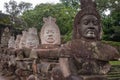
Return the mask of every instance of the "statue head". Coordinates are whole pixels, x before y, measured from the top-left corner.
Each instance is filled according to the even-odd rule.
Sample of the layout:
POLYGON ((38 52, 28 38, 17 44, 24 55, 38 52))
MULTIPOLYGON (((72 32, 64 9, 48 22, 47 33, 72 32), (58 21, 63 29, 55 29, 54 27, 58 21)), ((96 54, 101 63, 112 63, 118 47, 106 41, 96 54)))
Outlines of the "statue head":
POLYGON ((9 28, 7 26, 4 30, 4 32, 9 32, 9 28))
POLYGON ((29 34, 33 34, 37 35, 37 29, 33 27, 31 28, 29 28, 28 31, 29 34))
POLYGON ((45 35, 44 33, 45 39, 45 41, 49 43, 54 43, 56 39, 55 40, 56 31, 53 27, 53 30, 51 27, 47 27, 49 28, 46 28, 45 32, 44 30, 45 35))
POLYGON ((22 36, 20 40, 19 47, 20 48, 24 48, 26 43, 26 37, 28 36, 28 32, 26 31, 22 31, 22 36))
POLYGON ((43 20, 45 23, 42 28, 41 31, 41 35, 40 33, 41 37, 40 35, 41 41, 41 43, 44 44, 60 44, 60 32, 58 27, 55 22, 56 22, 56 19, 51 17, 47 17, 49 18, 43 18, 43 20))
POLYGON ((29 48, 36 48, 39 44, 39 39, 37 33, 37 29, 33 27, 31 28, 29 28, 28 31, 28 35, 26 37, 26 47, 29 48))
POLYGON ((80 0, 81 2, 81 11, 79 12, 78 13, 75 18, 74 23, 74 28, 73 28, 74 30, 73 35, 73 39, 82 39, 80 38, 84 39, 99 40, 100 40, 101 35, 100 32, 101 34, 101 29, 100 16, 96 9, 96 5, 94 1, 90 0, 80 0))

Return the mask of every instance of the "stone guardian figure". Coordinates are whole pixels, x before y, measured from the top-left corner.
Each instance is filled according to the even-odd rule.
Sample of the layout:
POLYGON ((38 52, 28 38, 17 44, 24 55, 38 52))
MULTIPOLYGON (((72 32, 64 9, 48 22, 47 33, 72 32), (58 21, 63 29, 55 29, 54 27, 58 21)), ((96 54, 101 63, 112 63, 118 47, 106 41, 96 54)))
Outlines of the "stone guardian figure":
POLYGON ((101 22, 100 16, 97 10, 96 9, 96 5, 94 1, 92 0, 80 0, 81 4, 81 11, 79 11, 74 20, 73 33, 73 39, 69 42, 61 47, 60 53, 61 57, 59 61, 60 63, 61 69, 65 78, 68 80, 106 80, 108 79, 104 76, 109 72, 111 66, 109 63, 110 60, 118 60, 120 57, 120 56, 117 50, 113 47, 109 45, 105 44, 101 42, 101 22))
POLYGON ((54 45, 60 45, 61 44, 60 33, 59 29, 55 22, 56 22, 56 19, 51 17, 47 17, 49 18, 43 18, 44 23, 45 22, 41 30, 40 36, 41 40, 41 44, 44 45, 49 45, 47 44, 54 45))

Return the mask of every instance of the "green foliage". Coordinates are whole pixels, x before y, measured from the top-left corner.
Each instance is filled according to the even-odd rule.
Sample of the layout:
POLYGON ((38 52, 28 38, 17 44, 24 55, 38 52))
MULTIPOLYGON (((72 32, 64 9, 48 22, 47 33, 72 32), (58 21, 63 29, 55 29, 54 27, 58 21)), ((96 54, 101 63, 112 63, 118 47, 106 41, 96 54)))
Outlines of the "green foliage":
POLYGON ((23 17, 28 24, 29 27, 33 27, 33 26, 37 28, 37 29, 41 29, 42 26, 44 22, 43 21, 43 17, 46 17, 51 16, 55 18, 56 18, 57 22, 56 22, 60 29, 62 35, 64 35, 72 31, 72 27, 75 14, 76 14, 76 10, 69 8, 71 7, 66 7, 65 5, 61 4, 42 4, 38 5, 34 8, 36 9, 30 10, 28 11, 23 14, 23 17))
POLYGON ((63 35, 63 43, 65 43, 70 40, 72 39, 72 32, 67 33, 64 37, 63 35))
POLYGON ((0 13, 0 24, 10 24, 11 23, 8 15, 6 15, 2 13, 0 13))
MULTIPOLYGON (((32 4, 30 3, 22 2, 21 1, 18 5, 16 1, 12 0, 8 1, 10 2, 4 4, 4 6, 6 10, 6 11, 9 15, 8 18, 10 19, 10 23, 14 28, 21 29, 25 29, 23 28, 27 27, 27 25, 21 17, 19 17, 23 12, 29 10, 31 8, 32 4)), ((4 21, 3 19, 2 21, 4 21)), ((6 20, 6 19, 5 18, 5 20, 6 20)))
POLYGON ((62 3, 63 4, 67 7, 71 7, 73 9, 77 9, 75 10, 79 9, 80 6, 78 5, 80 4, 79 0, 60 0, 62 3))
POLYGON ((32 4, 30 3, 22 2, 21 1, 18 5, 16 1, 12 0, 11 0, 7 3, 4 3, 4 7, 5 7, 7 13, 11 15, 12 17, 16 17, 22 13, 22 12, 26 11, 31 8, 32 4))
MULTIPOLYGON (((58 4, 40 4, 36 6, 33 10, 29 10, 25 12, 24 12, 23 16, 22 16, 27 23, 29 27, 35 27, 40 30, 42 26, 44 23, 42 19, 44 18, 42 17, 46 17, 51 16, 55 18, 56 18, 57 22, 56 22, 58 25, 60 29, 62 35, 64 39, 64 41, 70 40, 72 35, 72 29, 74 18, 76 14, 80 9, 80 7, 79 0, 59 0, 62 2, 58 4)), ((120 0, 95 0, 98 6, 99 7, 97 7, 102 17, 103 29, 104 33, 103 38, 103 40, 105 40, 120 41, 120 0), (111 13, 108 15, 105 14, 105 13, 108 9, 111 13)))
POLYGON ((120 65, 120 61, 110 61, 110 64, 113 65, 120 65))
POLYGON ((102 42, 110 45, 116 48, 120 54, 120 42, 110 41, 102 41, 102 42))
POLYGON ((98 10, 99 10, 102 16, 103 29, 104 33, 103 39, 105 40, 120 41, 120 0, 96 0, 98 6, 98 10), (104 13, 108 10, 110 11, 110 14, 108 16, 104 13))
POLYGON ((120 42, 110 41, 103 41, 103 42, 111 45, 112 46, 120 47, 120 42))
POLYGON ((97 4, 98 10, 99 10, 101 14, 105 15, 105 11, 110 10, 110 12, 111 12, 120 7, 119 3, 120 5, 120 0, 95 0, 97 4))
POLYGON ((103 21, 103 26, 104 34, 103 39, 106 40, 119 41, 120 41, 120 12, 116 11, 114 12, 113 12, 108 16, 104 18, 103 17, 102 23, 103 21))

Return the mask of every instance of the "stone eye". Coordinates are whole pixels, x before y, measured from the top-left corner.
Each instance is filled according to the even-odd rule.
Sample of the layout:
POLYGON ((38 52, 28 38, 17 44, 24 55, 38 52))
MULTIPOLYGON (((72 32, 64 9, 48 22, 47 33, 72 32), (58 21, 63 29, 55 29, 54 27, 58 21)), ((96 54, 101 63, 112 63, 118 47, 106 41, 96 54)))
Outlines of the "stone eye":
POLYGON ((88 25, 89 21, 88 20, 84 20, 83 23, 84 25, 88 25))
POLYGON ((98 25, 98 21, 96 20, 94 21, 93 22, 94 25, 98 25))

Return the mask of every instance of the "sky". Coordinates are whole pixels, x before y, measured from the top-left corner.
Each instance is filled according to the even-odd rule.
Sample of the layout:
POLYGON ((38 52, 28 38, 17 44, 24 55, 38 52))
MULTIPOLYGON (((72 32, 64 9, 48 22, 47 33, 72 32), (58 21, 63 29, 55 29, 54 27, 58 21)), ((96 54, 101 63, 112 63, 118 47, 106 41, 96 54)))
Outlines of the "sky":
MULTIPOLYGON (((22 2, 20 1, 32 3, 33 5, 33 7, 38 4, 43 3, 58 3, 60 1, 58 0, 13 0, 16 1, 18 3, 22 2)), ((7 3, 11 0, 0 0, 0 11, 4 12, 5 11, 4 4, 6 1, 7 3)))

